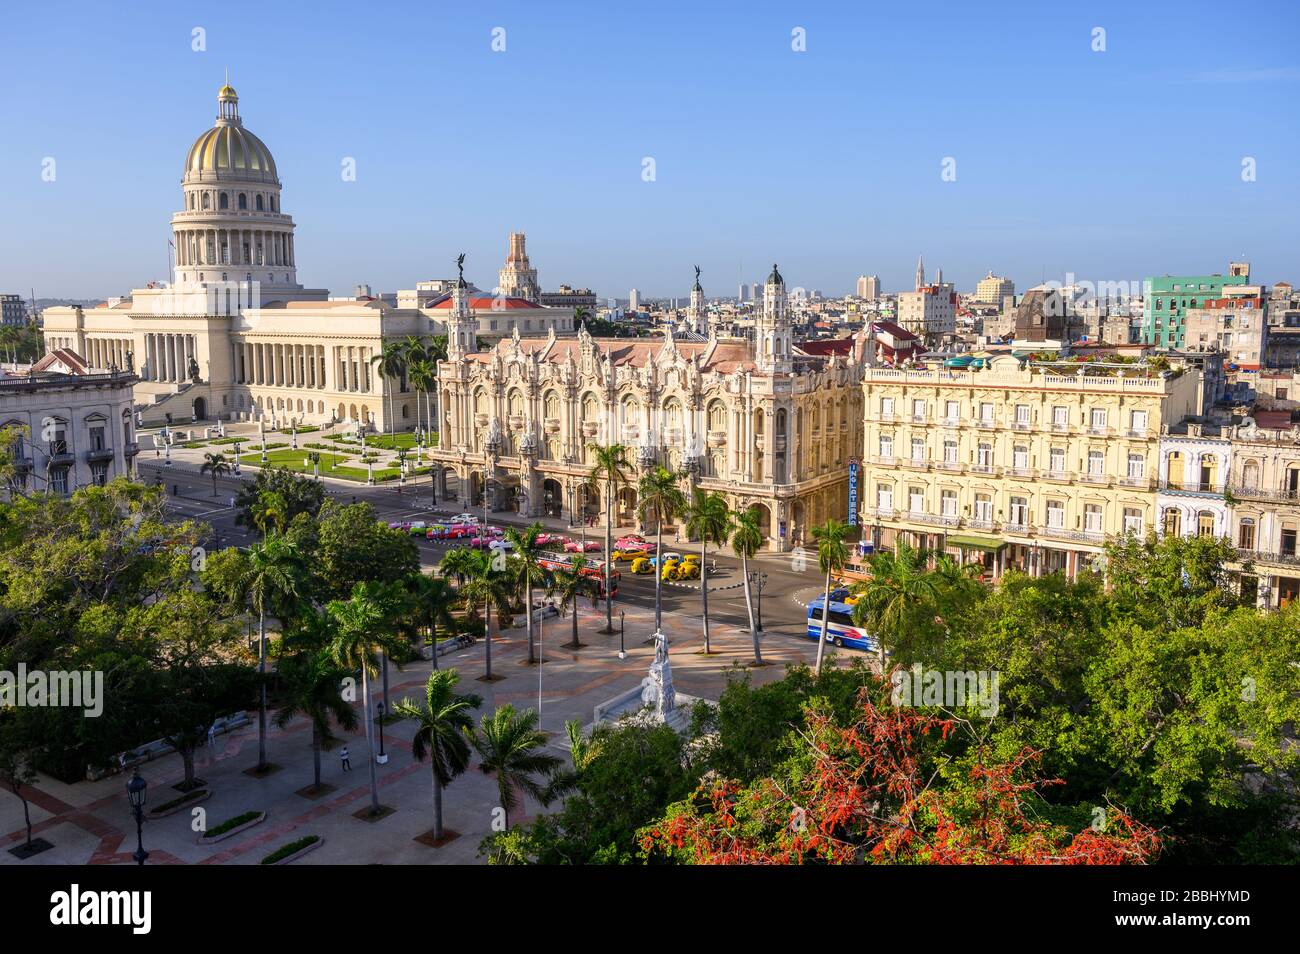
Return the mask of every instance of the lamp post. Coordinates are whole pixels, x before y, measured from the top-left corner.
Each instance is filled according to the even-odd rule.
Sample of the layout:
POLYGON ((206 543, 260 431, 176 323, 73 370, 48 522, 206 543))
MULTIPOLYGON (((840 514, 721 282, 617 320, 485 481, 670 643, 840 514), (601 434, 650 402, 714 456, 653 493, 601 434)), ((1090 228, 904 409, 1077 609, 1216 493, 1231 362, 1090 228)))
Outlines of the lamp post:
POLYGON ((625 613, 621 609, 619 612, 620 620, 620 642, 619 659, 623 660, 627 658, 627 653, 625 647, 624 631, 625 613))
POLYGON ((132 856, 138 865, 143 865, 148 856, 148 852, 143 849, 142 836, 142 830, 147 793, 147 783, 140 775, 137 766, 127 786, 128 797, 137 827, 137 850, 132 856))
POLYGON ((235 439, 234 444, 234 453, 233 472, 237 478, 240 474, 240 451, 241 441, 235 439))
POLYGON ((379 739, 379 751, 376 757, 377 764, 386 764, 388 760, 384 747, 383 722, 385 706, 382 700, 377 703, 378 718, 377 719, 379 739))

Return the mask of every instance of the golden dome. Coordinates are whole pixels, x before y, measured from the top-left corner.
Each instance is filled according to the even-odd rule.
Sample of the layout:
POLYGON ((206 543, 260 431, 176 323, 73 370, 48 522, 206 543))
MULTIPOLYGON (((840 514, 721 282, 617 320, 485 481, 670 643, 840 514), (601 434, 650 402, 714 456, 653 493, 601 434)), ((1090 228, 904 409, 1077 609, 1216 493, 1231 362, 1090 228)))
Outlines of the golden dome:
POLYGON ((198 137, 187 154, 184 176, 206 180, 221 179, 274 183, 278 182, 276 166, 269 150, 261 140, 244 127, 238 113, 237 103, 238 99, 235 89, 227 83, 220 88, 218 95, 220 110, 215 126, 198 137))
POLYGON ((185 168, 186 175, 216 174, 223 177, 272 181, 277 180, 276 166, 269 150, 262 141, 248 130, 238 125, 219 125, 202 134, 189 150, 185 168))

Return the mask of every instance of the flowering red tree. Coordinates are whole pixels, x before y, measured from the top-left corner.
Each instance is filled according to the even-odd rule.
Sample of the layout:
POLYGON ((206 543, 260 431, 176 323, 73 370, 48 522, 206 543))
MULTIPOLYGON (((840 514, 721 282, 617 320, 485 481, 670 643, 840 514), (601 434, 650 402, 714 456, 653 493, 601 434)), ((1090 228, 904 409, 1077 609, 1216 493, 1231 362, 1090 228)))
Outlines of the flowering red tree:
POLYGON ((805 734, 807 759, 781 779, 765 778, 745 787, 729 780, 706 779, 693 798, 672 807, 665 819, 641 832, 642 850, 692 864, 890 863, 919 864, 1140 864, 1152 861, 1160 849, 1157 832, 1115 809, 1098 812, 1095 824, 1078 833, 1034 816, 1040 788, 1062 782, 1032 776, 1040 754, 1026 748, 1011 762, 989 765, 977 762, 969 770, 947 778, 929 764, 924 738, 947 739, 958 723, 905 708, 880 708, 865 700, 856 723, 846 728, 836 725, 828 714, 810 709, 805 734))

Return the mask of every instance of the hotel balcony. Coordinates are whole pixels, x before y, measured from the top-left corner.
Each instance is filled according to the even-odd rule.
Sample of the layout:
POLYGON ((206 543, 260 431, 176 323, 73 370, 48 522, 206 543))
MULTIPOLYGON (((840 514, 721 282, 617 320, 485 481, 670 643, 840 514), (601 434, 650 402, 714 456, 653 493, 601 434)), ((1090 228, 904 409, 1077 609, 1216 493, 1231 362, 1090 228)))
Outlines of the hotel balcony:
POLYGON ((1280 488, 1272 488, 1250 487, 1238 485, 1230 485, 1227 489, 1236 498, 1291 502, 1300 499, 1300 491, 1280 488))
POLYGON ((946 427, 959 427, 961 423, 959 418, 945 417, 941 422, 942 425, 946 427))
POLYGON ((130 441, 125 444, 124 449, 124 454, 127 458, 136 457, 139 453, 139 443, 136 441, 130 441))
POLYGON ((980 429, 989 430, 995 430, 998 426, 995 420, 987 419, 980 419, 975 422, 975 426, 980 429))
POLYGON ((1034 468, 1026 467, 1013 467, 1004 468, 1004 476, 1023 478, 1034 478, 1037 472, 1034 468))
POLYGON ((599 431, 599 422, 593 421, 583 421, 581 424, 581 431, 584 438, 595 438, 599 431))
POLYGON ((716 448, 724 446, 727 442, 727 431, 716 430, 708 432, 707 440, 709 447, 716 448))
POLYGON ((960 520, 955 516, 938 515, 908 511, 902 515, 902 519, 917 523, 943 527, 956 527, 960 520))
POLYGON ((869 458, 870 462, 874 465, 893 467, 898 463, 898 458, 891 456, 885 456, 877 455, 869 458))
POLYGON ((1033 425, 1027 421, 1017 421, 1012 423, 1012 429, 1016 431, 1029 431, 1033 425))
POLYGON ((1090 425, 1087 429, 1088 434, 1096 436, 1106 436, 1111 433, 1111 429, 1107 426, 1094 426, 1090 425))
POLYGON ((955 461, 936 461, 934 464, 935 469, 948 472, 959 473, 963 471, 964 467, 962 463, 955 461))
POLYGON ((1089 485, 1096 486, 1109 486, 1113 480, 1107 473, 1089 473, 1085 472, 1079 476, 1078 482, 1089 485))
POLYGON ((927 416, 923 414, 912 414, 911 419, 912 423, 924 424, 928 422, 927 416))
POLYGON ((997 529, 997 524, 994 520, 974 519, 967 519, 965 522, 965 527, 972 530, 993 531, 997 529))
POLYGON ((1099 546, 1105 542, 1105 533, 1097 532, 1072 530, 1061 527, 1048 527, 1039 527, 1038 532, 1039 537, 1057 540, 1062 540, 1099 546))
POLYGON ((971 473, 975 473, 993 475, 1000 473, 1001 468, 996 465, 988 464, 978 464, 971 464, 969 469, 971 473))
POLYGON ((93 462, 110 461, 114 459, 115 453, 112 447, 104 447, 96 449, 92 449, 85 452, 86 461, 93 462))
POLYGON ((1041 473, 1041 478, 1048 481, 1062 483, 1071 483, 1074 479, 1074 473, 1067 471, 1046 470, 1041 473))
POLYGON ((1010 534, 1027 535, 1032 533, 1035 529, 1033 524, 1025 522, 1019 523, 1013 520, 1005 522, 1002 527, 1003 532, 1010 534))
POLYGON ((1144 439, 1150 436, 1154 436, 1146 429, 1134 429, 1130 428, 1125 432, 1127 437, 1137 439, 1144 439))
POLYGON ((1160 490, 1166 491, 1216 496, 1222 496, 1226 488, 1225 483, 1219 483, 1196 481, 1173 482, 1166 480, 1161 480, 1158 485, 1160 490))
POLYGON ((872 517, 879 519, 892 520, 898 516, 898 512, 894 508, 870 507, 866 507, 861 510, 864 517, 872 517))
POLYGON ((1131 487, 1146 490, 1151 489, 1151 479, 1144 476, 1133 477, 1125 476, 1119 478, 1118 482, 1120 486, 1131 487))
POLYGON ((1252 549, 1237 548, 1238 557, 1243 561, 1248 561, 1253 563, 1289 567, 1300 567, 1300 554, 1252 550, 1252 549))
POLYGON ((544 428, 547 433, 552 434, 560 433, 561 427, 561 419, 549 418, 544 420, 544 428))
POLYGON ((926 458, 904 458, 899 461, 901 466, 908 469, 920 471, 928 471, 931 462, 926 458))
POLYGON ((1070 430, 1070 423, 1065 423, 1053 422, 1050 426, 1050 430, 1055 433, 1068 433, 1070 430))

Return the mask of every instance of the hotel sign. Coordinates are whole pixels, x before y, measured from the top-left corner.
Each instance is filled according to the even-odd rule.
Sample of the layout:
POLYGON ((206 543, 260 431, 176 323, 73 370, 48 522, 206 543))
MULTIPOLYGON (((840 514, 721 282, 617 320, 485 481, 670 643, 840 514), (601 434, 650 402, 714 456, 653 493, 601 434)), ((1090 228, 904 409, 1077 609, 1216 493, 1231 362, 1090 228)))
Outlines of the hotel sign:
POLYGON ((859 474, 859 460, 855 457, 849 459, 848 465, 849 469, 848 492, 848 525, 853 526, 858 526, 859 474))

